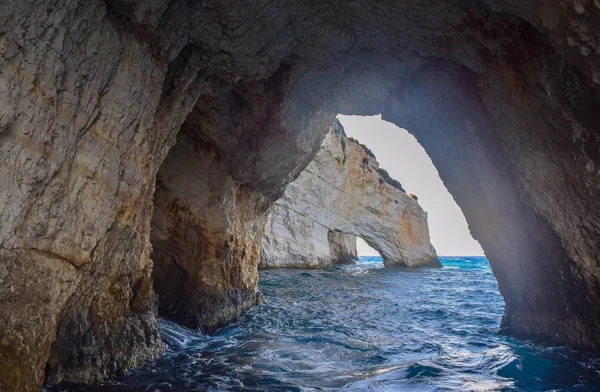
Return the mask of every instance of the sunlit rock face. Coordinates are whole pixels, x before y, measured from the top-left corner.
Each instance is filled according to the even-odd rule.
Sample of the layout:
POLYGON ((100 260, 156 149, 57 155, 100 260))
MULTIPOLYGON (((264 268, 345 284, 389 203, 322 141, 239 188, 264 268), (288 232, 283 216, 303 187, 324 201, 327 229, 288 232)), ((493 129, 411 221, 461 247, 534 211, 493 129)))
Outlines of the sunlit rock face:
MULTIPOLYGON (((207 144, 227 175, 223 181, 205 184, 214 196, 242 194, 235 220, 203 226, 222 244, 243 240, 253 243, 261 228, 243 236, 234 225, 252 225, 243 217, 261 215, 247 209, 267 210, 315 155, 335 114, 378 114, 415 134, 433 159, 444 182, 465 213, 472 232, 485 249, 507 304, 503 330, 516 335, 600 352, 600 252, 599 155, 600 9, 593 1, 415 0, 391 2, 368 0, 348 2, 227 1, 191 2, 175 0, 59 0, 51 2, 8 0, 0 3, 0 374, 0 390, 39 390, 43 382, 76 381, 93 382, 148 361, 162 352, 156 320, 156 298, 151 281, 150 232, 157 172, 184 123, 194 139, 207 144)), ((218 260, 245 264, 244 244, 236 244, 234 252, 218 260)), ((193 182, 193 169, 178 173, 193 182)))
POLYGON ((330 267, 348 260, 343 254, 355 252, 357 235, 380 253, 386 267, 398 267, 441 266, 430 240, 426 214, 415 199, 406 194, 399 183, 391 178, 381 169, 372 152, 355 140, 347 138, 340 123, 336 122, 326 137, 317 155, 296 180, 289 184, 282 198, 277 201, 270 215, 262 245, 261 266, 265 268, 282 267, 330 267), (349 247, 343 242, 352 241, 343 234, 354 236, 354 250, 344 251, 349 247))
POLYGON ((283 206, 276 204, 269 215, 262 243, 260 268, 300 268, 304 269, 321 268, 328 268, 342 264, 353 264, 358 260, 357 243, 356 236, 334 231, 320 225, 312 218, 303 216, 283 206))

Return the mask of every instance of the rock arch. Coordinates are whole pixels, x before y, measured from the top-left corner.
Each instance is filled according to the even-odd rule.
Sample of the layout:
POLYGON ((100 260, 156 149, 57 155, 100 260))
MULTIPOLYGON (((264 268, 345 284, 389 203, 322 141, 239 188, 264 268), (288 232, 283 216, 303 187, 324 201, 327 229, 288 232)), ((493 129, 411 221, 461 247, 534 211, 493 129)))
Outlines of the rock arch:
POLYGON ((444 182, 464 212, 473 234, 487 253, 507 306, 502 326, 510 334, 600 351, 600 300, 598 170, 599 163, 600 10, 593 1, 506 1, 334 1, 290 3, 284 0, 187 2, 178 0, 142 1, 59 0, 51 3, 11 0, 0 4, 0 278, 0 386, 5 389, 38 390, 43 380, 92 382, 149 360, 161 352, 151 280, 150 229, 155 177, 178 133, 213 153, 226 180, 213 189, 234 207, 219 218, 224 225, 205 228, 218 234, 215 248, 231 268, 249 276, 236 281, 243 287, 254 279, 261 225, 248 221, 246 216, 266 216, 269 207, 312 158, 335 114, 378 114, 415 134, 432 158, 444 182))
POLYGON ((390 177, 379 165, 371 151, 354 139, 347 138, 340 123, 336 121, 314 159, 295 181, 288 185, 283 195, 275 204, 269 218, 262 244, 261 266, 266 267, 326 267, 334 265, 339 261, 338 252, 332 252, 332 248, 338 248, 339 240, 345 240, 344 236, 353 236, 356 248, 356 236, 360 236, 382 255, 385 266, 441 266, 430 240, 426 214, 415 199, 406 194, 400 183, 390 177))

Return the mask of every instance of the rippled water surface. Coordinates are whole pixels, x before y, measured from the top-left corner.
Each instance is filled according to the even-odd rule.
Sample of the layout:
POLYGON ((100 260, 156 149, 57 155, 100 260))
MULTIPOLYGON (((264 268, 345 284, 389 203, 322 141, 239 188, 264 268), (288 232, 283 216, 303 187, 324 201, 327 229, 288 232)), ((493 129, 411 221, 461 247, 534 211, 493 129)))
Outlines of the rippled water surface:
MULTIPOLYGON (((261 271, 260 286, 268 303, 252 309, 232 325, 211 336, 196 334, 168 321, 161 321, 163 336, 169 347, 168 353, 153 364, 141 368, 118 380, 119 386, 101 387, 94 390, 151 391, 310 391, 314 390, 377 391, 430 391, 447 390, 470 391, 500 390, 505 391, 600 391, 600 360, 561 348, 545 348, 499 335, 497 331, 503 311, 503 302, 486 259, 481 257, 442 258, 444 269, 396 270, 382 269, 381 258, 361 258, 360 264, 321 271, 283 270, 261 271)), ((54 390, 88 390, 75 388, 54 390)))

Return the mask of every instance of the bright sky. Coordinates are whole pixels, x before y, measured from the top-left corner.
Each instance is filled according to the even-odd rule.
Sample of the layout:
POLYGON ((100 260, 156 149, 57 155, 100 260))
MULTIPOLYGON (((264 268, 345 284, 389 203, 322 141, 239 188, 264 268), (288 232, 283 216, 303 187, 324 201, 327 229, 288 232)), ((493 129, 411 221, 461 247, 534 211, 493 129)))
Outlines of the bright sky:
MULTIPOLYGON (((342 123, 348 136, 354 137, 371 149, 376 156, 380 166, 388 171, 392 178, 397 179, 408 193, 413 193, 418 196, 420 204, 428 214, 431 241, 439 255, 451 256, 466 255, 472 256, 484 254, 478 242, 474 240, 470 234, 464 215, 444 185, 437 171, 428 155, 416 139, 405 130, 382 120, 380 116, 347 116, 339 115, 339 119, 342 123)), ((357 245, 359 255, 379 255, 376 251, 371 248, 360 238, 357 245)))

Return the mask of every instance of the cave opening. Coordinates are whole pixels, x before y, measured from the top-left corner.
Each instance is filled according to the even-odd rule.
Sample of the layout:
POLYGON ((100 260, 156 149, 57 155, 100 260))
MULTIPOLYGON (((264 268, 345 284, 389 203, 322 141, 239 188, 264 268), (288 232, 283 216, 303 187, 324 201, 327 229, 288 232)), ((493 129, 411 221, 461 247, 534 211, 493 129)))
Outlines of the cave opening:
MULTIPOLYGON (((426 212, 432 244, 440 256, 483 256, 484 252, 479 243, 472 237, 464 214, 440 178, 438 171, 425 150, 410 132, 382 119, 381 115, 371 116, 348 116, 340 115, 338 117, 347 135, 357 140, 368 148, 376 157, 381 167, 385 169, 394 179, 398 180, 407 193, 417 200, 426 212)), ((364 248, 369 255, 373 255, 371 250, 364 248)), ((359 242, 359 256, 362 246, 359 242)))
MULTIPOLYGON (((402 85, 390 82, 361 97, 349 95, 344 85, 327 97, 333 104, 324 113, 314 109, 303 96, 313 74, 309 72, 294 80, 293 67, 285 64, 255 92, 256 86, 238 86, 218 101, 200 101, 186 120, 176 144, 160 169, 155 200, 162 201, 159 191, 166 181, 172 185, 166 204, 157 203, 155 208, 163 214, 156 222, 168 222, 167 240, 176 244, 165 253, 169 258, 178 253, 186 277, 175 286, 179 295, 159 295, 160 309, 165 307, 160 301, 182 298, 168 313, 171 317, 188 326, 210 332, 224 326, 251 306, 261 302, 258 290, 258 267, 261 257, 261 233, 271 207, 277 208, 286 184, 298 176, 314 156, 315 147, 334 119, 333 113, 368 115, 379 113, 382 119, 396 126, 409 129, 428 154, 456 203, 459 215, 454 221, 461 222, 472 247, 467 250, 445 249, 441 254, 480 254, 480 248, 469 236, 465 221, 466 217, 473 232, 495 262, 491 285, 499 284, 506 304, 502 328, 522 337, 544 337, 543 330, 553 330, 551 325, 538 330, 522 309, 538 311, 545 318, 545 306, 554 301, 545 298, 557 270, 535 268, 546 249, 555 249, 550 265, 560 265, 563 255, 549 226, 521 196, 520 184, 512 179, 515 162, 506 163, 506 151, 494 150, 501 137, 488 132, 492 127, 477 90, 480 86, 470 70, 456 64, 427 68, 402 85), (172 176, 162 176, 170 169, 172 176), (190 239, 198 242, 190 247, 190 239), (534 282, 531 287, 522 282, 534 282), (535 299, 529 296, 532 288, 535 299)), ((338 232, 366 235, 339 227, 331 233, 318 236, 323 240, 338 232)), ((422 203, 429 192, 416 191, 422 203)), ((446 234, 456 235, 461 231, 446 229, 446 234)), ((495 306, 502 307, 503 301, 496 298, 495 306)), ((396 143, 388 139, 385 144, 392 147, 396 143)), ((153 239, 156 254, 161 251, 153 239)), ((370 147, 372 143, 359 136, 370 147)), ((175 273, 166 273, 167 280, 175 273)), ((338 162, 344 164, 345 155, 338 162)))
POLYGON ((43 381, 99 382, 108 376, 150 361, 161 352, 151 275, 150 244, 155 248, 152 257, 166 264, 155 268, 155 288, 165 291, 158 306, 187 324, 214 330, 261 300, 257 288, 261 233, 269 210, 287 185, 310 161, 335 114, 381 114, 383 119, 411 131, 427 151, 489 259, 506 303, 501 329, 514 336, 600 352, 600 229, 599 176, 600 73, 597 1, 497 1, 476 2, 303 2, 263 4, 245 1, 216 3, 214 7, 191 1, 79 2, 73 6, 51 2, 6 1, 0 30, 2 54, 0 131, 2 224, 0 229, 2 292, 0 323, 6 327, 1 344, 0 385, 16 389, 38 389, 43 381))
POLYGON ((362 237, 356 237, 357 245, 357 254, 360 261, 366 260, 370 262, 375 262, 383 264, 383 259, 380 252, 375 249, 368 244, 362 237))
MULTIPOLYGON (((276 197, 267 193, 272 179, 267 176, 258 180, 251 177, 257 174, 242 166, 249 160, 239 160, 243 152, 255 153, 263 160, 265 139, 276 144, 280 140, 276 133, 263 135, 258 131, 242 140, 245 150, 238 152, 239 144, 223 145, 210 134, 218 128, 200 103, 189 116, 177 136, 177 141, 158 171, 154 201, 155 212, 152 221, 153 268, 154 288, 159 298, 158 304, 159 314, 191 328, 211 333, 225 327, 252 306, 261 303, 261 295, 258 290, 258 271, 261 249, 261 226, 266 218, 265 212, 278 203, 276 197)), ((437 123, 426 127, 427 132, 438 130, 434 143, 421 134, 429 143, 428 150, 453 156, 451 165, 437 162, 436 167, 447 176, 455 176, 453 194, 458 195, 470 210, 471 220, 480 225, 484 222, 485 205, 480 204, 481 189, 464 179, 466 173, 482 180, 470 161, 466 164, 456 160, 456 155, 463 154, 465 146, 472 146, 473 135, 443 134, 446 129, 437 123), (457 138, 446 144, 438 142, 445 137, 457 138)), ((348 130, 349 136, 355 136, 369 147, 383 162, 388 154, 379 154, 367 135, 360 135, 348 130)), ((483 172, 491 182, 497 181, 495 173, 484 159, 483 172)), ((441 254, 465 254, 476 255, 476 251, 463 251, 448 250, 441 254)), ((494 296, 494 311, 503 307, 502 297, 494 296)), ((494 275, 487 274, 488 282, 491 293, 495 290, 494 275)), ((388 146, 401 145, 384 135, 383 143, 388 146)), ((347 229, 343 234, 357 242, 356 232, 347 229)), ((238 96, 232 94, 234 105, 248 105, 238 96)), ((463 268, 465 260, 451 260, 452 267, 463 268)), ((342 234, 341 230, 333 230, 326 236, 331 244, 331 238, 342 234)), ((428 191, 416 191, 421 202, 427 198, 428 191)), ((483 191, 488 206, 498 202, 483 191)), ((281 158, 280 151, 270 152, 272 161, 281 158)), ((393 105, 381 117, 394 117, 393 105)), ((373 134, 379 132, 368 125, 362 128, 373 134)), ((489 317, 498 326, 498 312, 489 317)), ((396 271, 384 276, 403 278, 396 271)), ((399 178, 408 192, 412 191, 399 174, 399 178)), ((508 192, 500 187, 500 197, 506 196, 508 192)), ((369 244, 369 239, 362 231, 360 236, 369 244)), ((443 313, 446 305, 440 304, 437 309, 443 313)), ((458 230, 446 230, 456 236, 458 230)), ((483 268, 477 259, 473 265, 483 268)), ((393 295, 402 291, 398 285, 393 295)), ((389 123, 403 125, 402 120, 389 123)), ((480 153, 476 142, 474 153, 480 153)), ((464 125, 459 123, 454 131, 464 125)), ((394 124, 394 133, 399 131, 394 124)), ((386 168, 393 166, 383 163, 386 168)))
MULTIPOLYGON (((515 166, 532 164, 495 148, 500 143, 508 143, 503 134, 489 133, 495 127, 484 108, 477 76, 471 71, 454 63, 443 62, 426 67, 410 79, 400 81, 383 72, 360 69, 326 97, 331 106, 317 108, 303 95, 318 70, 296 75, 288 64, 282 64, 272 78, 257 84, 237 86, 222 96, 198 101, 179 132, 178 141, 160 167, 154 202, 163 200, 159 193, 166 177, 177 190, 155 206, 160 216, 152 224, 168 223, 166 247, 176 244, 164 254, 170 257, 180 252, 185 279, 176 285, 179 296, 162 295, 159 301, 185 298, 170 314, 187 325, 210 331, 223 325, 252 305, 261 302, 257 285, 261 251, 261 235, 269 211, 292 180, 310 163, 324 134, 335 118, 334 113, 345 115, 372 115, 380 112, 383 120, 410 131, 426 151, 448 190, 468 220, 471 231, 486 250, 506 303, 506 312, 501 327, 520 336, 546 337, 535 325, 528 322, 531 308, 546 318, 548 308, 562 302, 561 309, 569 297, 550 290, 558 274, 568 274, 565 252, 548 222, 540 218, 530 202, 522 197, 522 183, 514 180, 515 166), (352 94, 347 90, 373 81, 373 71, 378 82, 363 96, 352 94), (555 268, 533 268, 547 258, 555 268), (192 247, 188 238, 200 239, 192 247), (161 177, 165 170, 173 172, 171 176, 161 177), (549 300, 547 292, 557 296, 556 300, 549 300), (507 163, 507 156, 515 159, 507 163)), ((441 253, 478 253, 479 247, 474 244, 471 251, 449 250, 441 253)), ((564 326, 559 328, 565 339, 572 339, 564 326)), ((155 254, 161 249, 152 238, 155 254)), ((419 192, 420 198, 426 198, 427 192, 419 192)))

